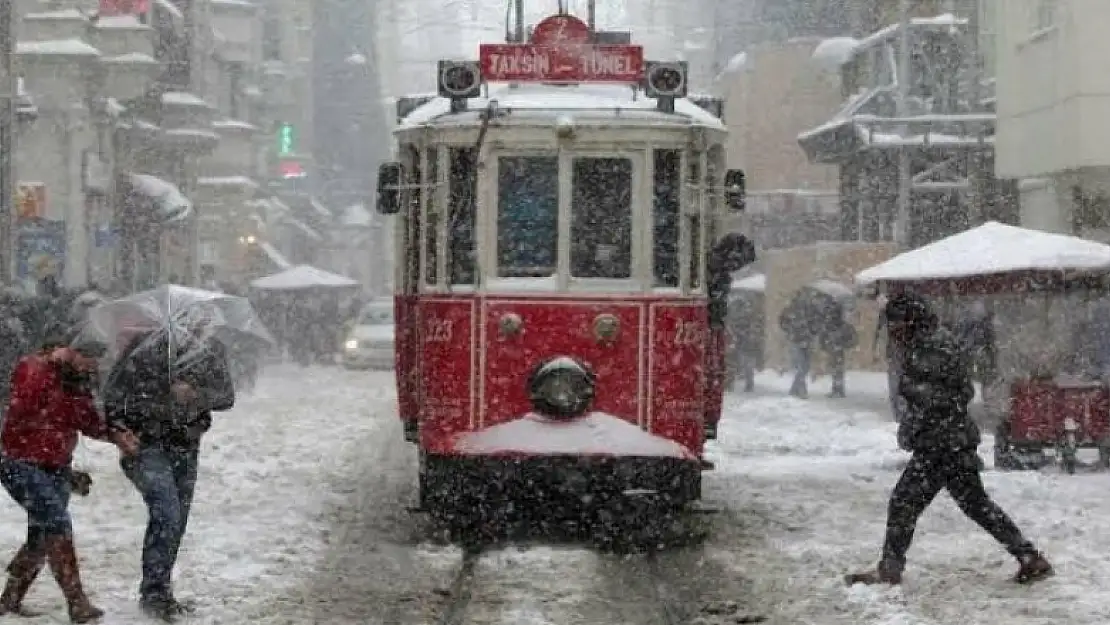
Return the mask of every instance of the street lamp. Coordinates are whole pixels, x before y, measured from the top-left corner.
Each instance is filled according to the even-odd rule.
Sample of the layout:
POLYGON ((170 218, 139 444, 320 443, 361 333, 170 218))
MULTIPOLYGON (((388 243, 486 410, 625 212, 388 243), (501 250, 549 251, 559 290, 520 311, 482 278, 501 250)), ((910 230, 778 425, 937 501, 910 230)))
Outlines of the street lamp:
POLYGON ((239 242, 244 245, 254 245, 257 241, 256 236, 252 235, 239 236, 239 242))

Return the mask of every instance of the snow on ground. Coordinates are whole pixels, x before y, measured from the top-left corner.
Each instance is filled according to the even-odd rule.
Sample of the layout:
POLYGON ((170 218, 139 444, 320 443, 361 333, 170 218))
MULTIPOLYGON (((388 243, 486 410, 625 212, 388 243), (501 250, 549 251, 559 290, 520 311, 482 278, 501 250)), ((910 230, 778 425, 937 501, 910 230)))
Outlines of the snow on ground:
MULTIPOLYGON (((812 388, 810 401, 784 397, 786 386, 773 375, 763 375, 756 395, 729 395, 718 441, 709 446, 718 470, 707 477, 707 488, 714 496, 727 498, 737 511, 758 510, 767 517, 772 549, 763 559, 763 590, 783 598, 770 611, 770 622, 873 625, 1084 624, 1104 623, 1110 612, 1110 591, 1106 590, 1110 529, 1110 473, 1066 475, 1052 468, 1041 472, 984 472, 984 480, 990 492, 1055 564, 1058 576, 1033 587, 1020 587, 1008 581, 1017 566, 989 536, 964 517, 946 494, 939 497, 922 518, 909 559, 906 582, 901 589, 844 587, 842 574, 875 565, 882 542, 887 499, 907 455, 895 448, 895 427, 886 414, 827 399, 812 388)), ((849 393, 877 390, 881 377, 854 373, 849 379, 849 393)), ((750 571, 751 563, 723 550, 715 556, 750 571)), ((991 440, 987 435, 980 454, 991 465, 991 440)))
MULTIPOLYGON (((232 412, 216 413, 214 427, 205 440, 195 501, 186 538, 178 564, 176 589, 182 596, 197 598, 200 608, 192 623, 219 624, 313 622, 295 619, 295 612, 305 605, 305 582, 325 552, 325 512, 338 495, 331 486, 334 477, 349 477, 347 463, 378 427, 393 425, 392 373, 347 372, 340 369, 279 366, 265 372, 254 395, 241 396, 232 412)), ((137 605, 140 551, 146 516, 140 497, 121 473, 115 448, 94 441, 82 443, 74 465, 93 473, 94 489, 87 499, 75 498, 71 507, 85 586, 95 601, 109 613, 104 622, 120 625, 150 622, 140 615, 137 605)), ((0 553, 6 558, 22 541, 24 529, 23 513, 5 496, 0 498, 0 553)), ((64 615, 64 603, 51 577, 41 575, 26 603, 32 607, 51 610, 54 616, 24 621, 29 624, 54 622, 64 615)))

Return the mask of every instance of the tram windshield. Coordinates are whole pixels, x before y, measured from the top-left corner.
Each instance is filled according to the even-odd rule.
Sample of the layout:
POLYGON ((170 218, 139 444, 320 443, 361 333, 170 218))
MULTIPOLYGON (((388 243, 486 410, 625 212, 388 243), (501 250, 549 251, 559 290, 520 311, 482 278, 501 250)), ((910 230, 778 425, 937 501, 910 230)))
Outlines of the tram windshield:
POLYGON ((571 214, 571 276, 584 278, 628 279, 632 274, 632 196, 633 162, 626 158, 590 158, 573 159, 571 214))
POLYGON ((553 156, 503 156, 498 159, 498 182, 497 251, 498 275, 502 277, 546 277, 555 275, 557 268, 559 193, 558 157, 553 156))

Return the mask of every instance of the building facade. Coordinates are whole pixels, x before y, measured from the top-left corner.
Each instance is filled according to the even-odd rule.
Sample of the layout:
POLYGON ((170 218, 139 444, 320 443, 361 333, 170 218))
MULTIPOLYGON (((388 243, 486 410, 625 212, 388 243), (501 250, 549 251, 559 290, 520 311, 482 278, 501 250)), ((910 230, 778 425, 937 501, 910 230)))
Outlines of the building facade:
POLYGON ((1098 64, 1110 47, 1102 24, 1110 15, 1110 4, 1087 0, 1033 0, 993 13, 998 117, 998 143, 997 176, 1021 180, 1022 224, 1031 227, 1110 241, 1110 124, 1105 113, 1110 107, 1110 77, 1098 64))

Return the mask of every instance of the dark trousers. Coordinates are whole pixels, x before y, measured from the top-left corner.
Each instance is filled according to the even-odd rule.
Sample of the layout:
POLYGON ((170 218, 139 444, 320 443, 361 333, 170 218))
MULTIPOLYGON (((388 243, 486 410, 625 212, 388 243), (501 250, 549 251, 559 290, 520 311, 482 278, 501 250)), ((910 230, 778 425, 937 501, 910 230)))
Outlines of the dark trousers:
POLYGON ((1023 536, 1020 530, 1002 509, 989 498, 981 479, 979 458, 973 449, 962 452, 931 454, 914 453, 890 496, 886 536, 883 551, 883 561, 886 566, 900 571, 904 565, 906 553, 910 547, 918 519, 941 490, 946 488, 963 513, 989 533, 1015 557, 1036 554, 1035 548, 1023 536))
POLYGON ((831 395, 839 397, 844 397, 846 393, 845 391, 846 369, 846 352, 842 349, 833 349, 827 351, 832 384, 831 387, 831 395))
POLYGON ((27 515, 27 548, 33 551, 41 551, 45 549, 47 536, 72 536, 72 524, 68 510, 71 488, 70 480, 71 472, 69 468, 48 469, 31 463, 0 457, 0 483, 18 505, 24 509, 27 515))
POLYGON ((172 573, 186 529, 198 472, 198 451, 155 446, 143 446, 136 456, 124 459, 121 463, 124 473, 140 492, 148 509, 148 524, 143 542, 141 595, 144 600, 172 597, 172 573))

